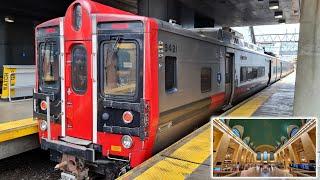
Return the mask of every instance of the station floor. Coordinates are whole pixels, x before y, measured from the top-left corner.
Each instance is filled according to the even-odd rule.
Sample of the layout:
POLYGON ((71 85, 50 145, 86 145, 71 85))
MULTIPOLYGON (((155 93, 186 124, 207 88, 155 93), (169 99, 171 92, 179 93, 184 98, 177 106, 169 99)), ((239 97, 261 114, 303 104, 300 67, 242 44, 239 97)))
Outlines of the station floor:
POLYGON ((259 168, 253 167, 247 170, 243 171, 242 172, 240 176, 243 177, 289 177, 293 176, 289 173, 289 170, 282 170, 277 168, 267 169, 264 170, 259 168))
POLYGON ((32 107, 33 109, 32 101, 33 103, 32 99, 28 99, 30 100, 17 101, 13 102, 9 102, 5 100, 1 100, 0 103, 0 123, 8 122, 18 120, 29 118, 33 117, 32 116, 32 107))
MULTIPOLYGON (((210 168, 211 154, 210 150, 211 143, 210 132, 211 130, 210 123, 208 123, 200 128, 151 158, 119 178, 120 179, 200 179, 211 179, 210 172, 211 166, 210 168)), ((293 115, 293 103, 295 79, 295 73, 293 73, 277 82, 258 93, 247 100, 239 104, 222 115, 225 117, 241 117, 264 116, 287 117, 293 115)), ((262 174, 254 171, 255 175, 264 176, 268 176, 268 174, 262 174)), ((269 176, 273 176, 275 174, 269 174, 269 176)), ((277 171, 279 173, 283 173, 285 172, 277 171)))
POLYGON ((3 100, 0 101, 0 159, 1 159, 24 152, 35 148, 39 146, 37 141, 37 137, 34 134, 38 132, 36 121, 33 120, 32 115, 32 110, 33 106, 32 103, 32 99, 28 100, 10 102, 3 100))
POLYGON ((32 110, 33 106, 32 103, 32 99, 27 100, 11 102, 10 102, 2 100, 0 102, 0 143, 5 141, 10 140, 28 135, 33 134, 37 132, 36 122, 34 120, 33 122, 32 114, 32 110))

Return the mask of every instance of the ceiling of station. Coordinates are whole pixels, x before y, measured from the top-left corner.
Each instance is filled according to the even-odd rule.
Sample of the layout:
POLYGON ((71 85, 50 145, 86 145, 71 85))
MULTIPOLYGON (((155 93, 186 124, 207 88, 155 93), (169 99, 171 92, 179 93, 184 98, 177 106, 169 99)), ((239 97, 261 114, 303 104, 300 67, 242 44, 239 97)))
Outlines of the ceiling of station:
POLYGON ((287 128, 291 125, 295 125, 299 127, 303 126, 302 125, 302 120, 281 119, 277 120, 273 119, 272 120, 266 119, 252 119, 248 120, 244 119, 234 119, 229 121, 229 125, 231 128, 237 125, 241 125, 244 129, 242 139, 249 137, 250 141, 250 143, 252 142, 255 147, 258 147, 263 145, 265 146, 269 146, 273 147, 277 146, 277 142, 281 142, 281 137, 286 137, 284 138, 291 139, 288 135, 287 128))
MULTIPOLYGON (((274 10, 269 10, 269 0, 194 0, 176 0, 188 7, 195 10, 195 12, 208 17, 214 19, 216 25, 233 27, 234 26, 260 25, 273 24, 277 24, 278 22, 274 15, 274 10)), ((30 18, 40 20, 44 20, 56 17, 63 16, 67 7, 74 0, 65 0, 61 1, 53 0, 35 0, 29 1, 11 0, 2 2, 0 8, 0 15, 22 16, 26 18, 30 18)), ((283 10, 283 16, 287 23, 298 23, 300 15, 300 7, 299 0, 279 0, 279 10, 283 10)), ((139 0, 95 0, 95 1, 114 7, 134 13, 138 13, 138 4, 139 0)))
POLYGON ((64 15, 66 10, 69 5, 74 0, 62 0, 64 1, 58 0, 44 0, 46 1, 40 0, 25 1, 17 0, 7 0, 9 1, 5 1, 1 2, 0 11, 0 15, 6 16, 19 17, 19 19, 29 19, 42 21, 54 18, 55 17, 59 17, 64 15))
MULTIPOLYGON (((64 15, 67 8, 74 0, 34 0, 30 1, 12 0, 7 1, 2 1, 0 8, 0 16, 8 16, 17 17, 21 20, 22 19, 29 19, 43 21, 57 17, 65 16, 64 15)), ((129 11, 133 13, 137 13, 137 0, 95 0, 95 1, 114 7, 121 8, 122 10, 129 11)))
MULTIPOLYGON (((245 26, 266 25, 277 24, 278 22, 274 14, 275 10, 269 10, 269 0, 178 0, 181 2, 192 8, 194 8, 197 12, 214 19, 217 25, 233 27, 236 26, 245 26)), ((300 0, 279 0, 279 10, 283 10, 283 16, 287 23, 298 23, 300 16, 300 0)))

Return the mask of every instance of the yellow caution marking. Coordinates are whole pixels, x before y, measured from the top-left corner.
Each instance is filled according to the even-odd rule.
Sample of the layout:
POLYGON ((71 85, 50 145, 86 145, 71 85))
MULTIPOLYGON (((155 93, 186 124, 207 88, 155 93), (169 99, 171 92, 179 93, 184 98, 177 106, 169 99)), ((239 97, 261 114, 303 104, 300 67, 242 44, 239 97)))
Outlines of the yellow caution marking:
POLYGON ((2 142, 14 139, 25 136, 37 133, 38 132, 38 128, 37 121, 34 121, 33 118, 27 118, 29 119, 25 119, 8 122, 4 123, 0 123, 0 142, 2 142))
POLYGON ((189 175, 203 163, 210 155, 210 128, 208 128, 192 139, 175 151, 170 155, 157 163, 134 179, 142 179, 140 180, 149 179, 183 179, 189 175))
POLYGON ((133 179, 144 180, 148 180, 153 179, 151 180, 164 179, 185 179, 185 177, 192 173, 199 165, 194 163, 178 160, 177 159, 165 158, 154 166, 151 167, 151 168, 144 172, 139 176, 133 179))
POLYGON ((16 72, 16 68, 12 68, 5 66, 4 65, 3 73, 2 90, 1 98, 4 99, 9 97, 9 90, 11 91, 11 96, 14 96, 15 92, 15 90, 13 89, 9 89, 9 84, 9 82, 11 86, 14 86, 16 82, 16 78, 15 74, 16 72))
POLYGON ((226 116, 231 117, 248 117, 252 116, 254 112, 256 112, 259 107, 273 94, 269 93, 271 94, 261 94, 245 103, 235 110, 226 116))

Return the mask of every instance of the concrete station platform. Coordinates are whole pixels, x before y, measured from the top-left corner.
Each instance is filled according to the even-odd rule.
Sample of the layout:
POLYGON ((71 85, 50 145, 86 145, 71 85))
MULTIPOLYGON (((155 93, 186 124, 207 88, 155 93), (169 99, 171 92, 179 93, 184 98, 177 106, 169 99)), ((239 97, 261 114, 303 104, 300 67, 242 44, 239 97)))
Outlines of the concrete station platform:
POLYGON ((293 115, 294 94, 295 88, 295 82, 296 76, 294 71, 293 73, 273 84, 245 101, 239 104, 230 110, 225 113, 224 112, 225 116, 238 117, 261 116, 268 117, 266 116, 279 117, 292 117, 293 115))
POLYGON ((39 147, 38 139, 37 134, 38 130, 36 121, 33 120, 32 115, 32 99, 28 100, 18 101, 12 102, 4 101, 0 101, 0 159, 1 159, 24 152, 35 148, 39 147))
MULTIPOLYGON (((210 173, 211 165, 211 132, 210 134, 211 128, 210 123, 208 123, 195 131, 143 163, 119 178, 120 179, 197 179, 202 180, 207 179, 211 179, 210 173)), ((262 116, 266 116, 285 117, 292 116, 293 112, 294 87, 295 85, 295 73, 292 73, 283 79, 277 82, 258 93, 247 100, 239 104, 220 116, 227 117, 239 117, 262 116)))

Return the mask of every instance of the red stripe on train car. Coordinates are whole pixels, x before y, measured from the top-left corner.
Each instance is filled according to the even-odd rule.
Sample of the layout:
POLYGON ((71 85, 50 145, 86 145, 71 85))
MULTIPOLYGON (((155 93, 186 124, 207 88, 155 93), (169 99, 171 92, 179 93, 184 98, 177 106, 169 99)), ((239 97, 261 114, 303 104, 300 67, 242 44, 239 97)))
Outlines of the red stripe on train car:
POLYGON ((225 100, 225 92, 220 92, 222 93, 218 93, 212 96, 211 97, 211 102, 210 109, 213 109, 211 110, 215 109, 220 106, 223 105, 223 104, 225 100))

